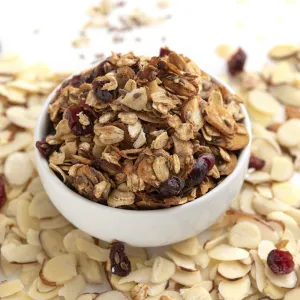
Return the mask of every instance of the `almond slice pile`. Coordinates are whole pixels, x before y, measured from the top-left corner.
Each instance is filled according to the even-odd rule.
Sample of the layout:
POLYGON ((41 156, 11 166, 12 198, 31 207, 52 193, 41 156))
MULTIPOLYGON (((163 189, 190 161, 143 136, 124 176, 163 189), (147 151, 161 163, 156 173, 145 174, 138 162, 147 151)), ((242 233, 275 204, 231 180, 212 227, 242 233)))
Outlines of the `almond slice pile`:
MULTIPOLYGON (((170 246, 162 252, 152 251, 150 257, 145 249, 127 246, 120 243, 110 245, 94 238, 76 228, 63 218, 50 201, 37 175, 32 151, 33 133, 31 125, 48 92, 61 79, 60 75, 52 74, 44 65, 26 66, 18 56, 2 57, 0 61, 1 82, 0 87, 0 115, 1 121, 0 142, 0 264, 4 276, 17 279, 0 282, 0 298, 4 300, 20 299, 31 300, 145 300, 194 300, 242 300, 271 299, 296 300, 300 299, 300 209, 300 188, 290 181, 300 168, 300 114, 298 110, 300 98, 296 95, 300 92, 299 73, 299 47, 287 45, 279 45, 270 50, 269 56, 277 62, 257 76, 243 72, 237 78, 254 121, 253 126, 252 158, 242 191, 234 201, 230 210, 212 226, 210 238, 194 237, 170 246), (274 118, 283 108, 285 104, 286 122, 275 123, 274 118), (95 285, 103 291, 103 285, 108 282, 112 290, 95 293, 95 285), (22 111, 22 117, 14 116, 22 111)), ((158 131, 153 142, 153 147, 164 143, 164 134, 158 131)), ((180 167, 179 157, 174 156, 171 161, 174 172, 180 167)), ((216 92, 210 100, 213 105, 220 103, 221 99, 216 92)), ((136 124, 136 120, 130 121, 135 116, 125 115, 128 125, 136 124)), ((224 160, 230 159, 225 152, 219 151, 224 160)), ((99 186, 99 193, 105 193, 106 187, 99 186)), ((185 128, 176 132, 181 138, 185 128)), ((136 128, 131 127, 131 134, 135 134, 136 128)), ((161 160, 156 166, 164 168, 161 160)), ((133 185, 137 178, 129 178, 133 185)), ((53 160, 59 161, 59 156, 53 160)))

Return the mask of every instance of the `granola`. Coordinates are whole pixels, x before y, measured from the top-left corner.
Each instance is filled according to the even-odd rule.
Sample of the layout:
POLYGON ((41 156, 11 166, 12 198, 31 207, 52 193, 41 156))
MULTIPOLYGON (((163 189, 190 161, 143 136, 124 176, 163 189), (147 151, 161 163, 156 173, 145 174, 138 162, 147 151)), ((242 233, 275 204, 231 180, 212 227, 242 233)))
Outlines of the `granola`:
POLYGON ((37 146, 56 172, 81 195, 93 201, 113 207, 136 209, 149 209, 183 204, 205 194, 233 171, 237 163, 238 151, 244 148, 249 142, 249 136, 242 121, 244 117, 239 106, 240 100, 211 79, 209 75, 197 68, 191 60, 170 50, 165 47, 159 57, 138 57, 131 53, 123 55, 114 53, 95 67, 71 78, 63 83, 56 93, 49 107, 49 116, 55 131, 46 136, 44 141, 37 142, 37 146), (44 148, 56 146, 45 155, 44 148), (66 150, 72 148, 72 153, 66 150))

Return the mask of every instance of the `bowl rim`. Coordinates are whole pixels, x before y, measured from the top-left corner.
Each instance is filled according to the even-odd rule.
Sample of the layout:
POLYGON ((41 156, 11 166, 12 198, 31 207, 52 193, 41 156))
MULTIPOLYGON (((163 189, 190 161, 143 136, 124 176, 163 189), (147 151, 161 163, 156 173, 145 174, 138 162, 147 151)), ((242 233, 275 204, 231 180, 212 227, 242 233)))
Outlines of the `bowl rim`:
MULTIPOLYGON (((242 149, 238 157, 237 165, 232 173, 225 178, 220 184, 204 195, 189 202, 179 205, 167 208, 152 209, 144 210, 131 210, 111 207, 98 203, 92 201, 84 197, 67 187, 50 168, 48 162, 40 153, 34 145, 37 168, 40 177, 42 178, 41 172, 47 175, 47 181, 51 181, 53 185, 57 185, 60 188, 64 189, 66 193, 70 194, 70 197, 75 197, 77 201, 81 201, 83 202, 92 209, 101 209, 105 212, 110 213, 121 213, 131 217, 139 215, 146 215, 150 213, 155 214, 167 214, 171 214, 181 209, 196 207, 199 202, 206 202, 213 197, 222 189, 232 181, 243 169, 243 163, 246 159, 247 165, 247 154, 250 150, 252 140, 251 123, 250 119, 244 104, 240 104, 242 112, 245 116, 244 119, 244 123, 249 136, 249 144, 243 149, 242 149)), ((35 127, 34 136, 34 142, 42 140, 45 136, 45 130, 47 127, 47 121, 49 121, 48 114, 48 107, 54 97, 57 90, 61 87, 64 82, 68 80, 73 76, 79 74, 78 72, 71 75, 65 79, 59 84, 56 87, 48 96, 44 103, 35 127)), ((236 94, 232 88, 226 83, 214 76, 209 74, 213 81, 220 85, 224 86, 231 94, 236 94)))

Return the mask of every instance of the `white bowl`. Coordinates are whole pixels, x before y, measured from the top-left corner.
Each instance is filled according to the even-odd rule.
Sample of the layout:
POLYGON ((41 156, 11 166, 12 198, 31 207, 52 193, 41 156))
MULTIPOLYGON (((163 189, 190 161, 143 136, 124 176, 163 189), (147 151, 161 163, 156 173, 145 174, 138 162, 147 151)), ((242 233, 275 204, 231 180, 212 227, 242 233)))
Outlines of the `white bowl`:
MULTIPOLYGON (((162 246, 180 241, 196 235, 210 226, 228 209, 232 201, 238 194, 241 188, 248 166, 250 154, 250 141, 248 146, 242 150, 239 156, 237 165, 233 173, 226 177, 222 183, 203 196, 191 202, 175 207, 156 210, 140 211, 127 210, 109 207, 95 203, 81 196, 70 189, 62 182, 49 167, 46 159, 41 156, 36 148, 36 158, 37 168, 45 189, 53 203, 63 216, 77 227, 93 236, 106 241, 118 240, 135 246, 146 247, 162 246)), ((42 140, 47 134, 47 125, 49 121, 47 110, 50 103, 56 91, 55 89, 49 96, 42 109, 35 131, 35 141, 42 140)), ((251 138, 251 126, 248 115, 244 106, 242 104, 242 111, 245 115, 245 125, 251 138)), ((214 79, 219 83, 223 85, 232 93, 232 89, 221 81, 214 79)))

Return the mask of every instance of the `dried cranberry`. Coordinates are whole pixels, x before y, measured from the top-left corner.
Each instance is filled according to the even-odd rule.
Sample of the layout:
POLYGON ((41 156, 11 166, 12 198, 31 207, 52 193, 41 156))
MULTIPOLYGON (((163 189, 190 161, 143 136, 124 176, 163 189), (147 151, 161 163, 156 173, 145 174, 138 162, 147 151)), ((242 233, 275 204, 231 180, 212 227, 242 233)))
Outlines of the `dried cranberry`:
POLYGON ((183 188, 185 183, 183 179, 179 177, 175 176, 171 176, 171 177, 160 185, 159 189, 159 193, 163 196, 168 197, 175 196, 179 195, 183 188))
POLYGON ((5 186, 4 181, 4 177, 2 176, 0 176, 0 208, 5 204, 6 198, 5 186))
POLYGON ((265 166, 265 162, 264 160, 252 155, 251 155, 249 163, 249 168, 254 168, 256 170, 260 170, 265 166))
POLYGON ((267 263, 269 267, 273 273, 279 275, 288 274, 292 272, 294 268, 294 262, 293 257, 290 252, 286 251, 280 251, 282 250, 273 249, 269 254, 267 258, 267 263))
POLYGON ((94 112, 91 107, 85 104, 81 104, 79 105, 72 105, 70 106, 66 109, 64 117, 68 120, 68 125, 71 130, 75 135, 80 136, 88 134, 93 132, 93 124, 96 117, 94 112), (82 113, 86 116, 87 116, 89 120, 89 124, 85 126, 82 125, 79 121, 80 117, 80 113, 82 113))
POLYGON ((189 186, 193 187, 199 185, 204 179, 209 171, 214 166, 215 162, 215 158, 213 154, 209 153, 205 153, 201 155, 194 161, 194 165, 192 170, 189 174, 188 176, 189 182, 189 186))
POLYGON ((44 140, 40 141, 37 141, 36 144, 36 148, 38 149, 42 156, 45 156, 43 157, 48 158, 53 152, 58 150, 59 149, 59 145, 51 145, 49 144, 44 140))
POLYGON ((70 84, 74 87, 78 87, 82 84, 86 82, 86 77, 80 74, 78 75, 74 75, 71 79, 70 84))
POLYGON ((159 56, 161 57, 169 55, 171 51, 167 47, 165 48, 160 48, 159 56))
POLYGON ((123 243, 119 242, 113 242, 111 245, 110 253, 109 258, 110 256, 111 266, 111 271, 112 273, 121 277, 127 276, 131 271, 131 265, 130 261, 125 253, 125 248, 123 243))
POLYGON ((117 98, 118 94, 118 93, 117 89, 112 91, 102 90, 102 88, 104 85, 105 84, 109 82, 110 81, 93 81, 92 86, 94 92, 97 98, 101 100, 104 103, 108 103, 117 98))
POLYGON ((245 52, 240 48, 230 57, 230 58, 228 61, 228 69, 229 73, 233 76, 243 71, 246 60, 247 57, 245 52))
POLYGON ((100 171, 104 171, 110 175, 115 175, 122 172, 122 168, 118 165, 111 163, 104 159, 95 159, 92 164, 92 165, 96 170, 100 171))

